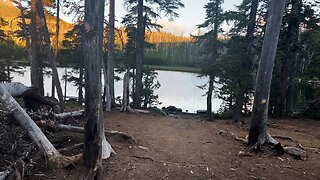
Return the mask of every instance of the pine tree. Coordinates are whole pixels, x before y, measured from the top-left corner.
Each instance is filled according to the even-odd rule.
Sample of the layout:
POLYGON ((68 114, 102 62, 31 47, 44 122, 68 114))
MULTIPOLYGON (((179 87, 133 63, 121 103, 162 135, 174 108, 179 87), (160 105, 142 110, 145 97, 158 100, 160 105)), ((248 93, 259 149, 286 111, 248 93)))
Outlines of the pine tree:
POLYGON ((135 79, 134 102, 134 107, 137 108, 141 107, 142 89, 143 85, 142 83, 144 54, 145 42, 145 30, 153 28, 158 29, 162 27, 152 20, 159 19, 160 15, 154 8, 156 7, 159 11, 165 13, 163 14, 171 19, 179 15, 174 11, 184 5, 180 1, 182 0, 147 0, 149 1, 141 0, 127 0, 125 1, 129 8, 129 13, 125 16, 124 20, 125 24, 129 24, 133 25, 137 28, 136 31, 136 51, 135 66, 136 72, 135 79))
POLYGON ((219 57, 218 51, 220 47, 220 44, 218 40, 218 33, 221 32, 221 25, 224 20, 224 18, 221 6, 221 4, 225 1, 221 0, 211 0, 205 5, 206 13, 205 22, 199 25, 198 24, 198 28, 206 28, 211 29, 203 35, 199 36, 194 36, 199 44, 200 42, 203 47, 204 53, 206 54, 202 62, 201 74, 204 76, 208 76, 209 78, 207 96, 207 107, 208 119, 211 120, 212 118, 212 95, 214 87, 214 80, 217 74, 216 69, 215 63, 219 57))

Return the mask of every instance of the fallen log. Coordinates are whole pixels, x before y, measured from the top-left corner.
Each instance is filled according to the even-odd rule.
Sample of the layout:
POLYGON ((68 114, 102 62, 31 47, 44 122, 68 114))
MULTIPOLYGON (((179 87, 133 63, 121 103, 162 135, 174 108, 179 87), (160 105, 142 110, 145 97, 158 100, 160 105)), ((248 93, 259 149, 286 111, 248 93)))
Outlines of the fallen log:
POLYGON ((15 120, 19 123, 22 128, 26 130, 31 140, 36 144, 39 149, 49 161, 51 163, 59 167, 64 167, 75 162, 75 161, 79 160, 79 157, 75 156, 71 157, 67 157, 60 154, 54 147, 40 129, 30 117, 15 100, 7 90, 1 85, 0 86, 0 102, 2 103, 3 107, 7 109, 12 115, 15 120))
POLYGON ((36 90, 36 88, 30 87, 28 87, 23 84, 19 82, 11 82, 9 83, 2 83, 0 84, 12 97, 17 98, 23 98, 25 104, 28 110, 32 110, 35 111, 41 109, 42 106, 47 106, 52 107, 56 105, 58 103, 47 99, 43 96, 39 94, 36 90))
POLYGON ((53 113, 54 118, 60 120, 65 119, 71 117, 76 117, 83 116, 84 114, 84 110, 78 110, 80 111, 66 112, 58 114, 53 113))
MULTIPOLYGON (((78 133, 84 133, 85 131, 84 127, 73 126, 71 125, 67 125, 56 123, 52 121, 46 120, 47 121, 42 120, 40 121, 36 121, 36 125, 37 124, 42 127, 45 127, 50 128, 56 130, 66 131, 78 133)), ((109 131, 105 130, 104 132, 107 137, 114 136, 118 135, 119 136, 123 138, 123 139, 128 141, 131 143, 136 142, 134 138, 131 134, 123 132, 117 131, 109 131)))

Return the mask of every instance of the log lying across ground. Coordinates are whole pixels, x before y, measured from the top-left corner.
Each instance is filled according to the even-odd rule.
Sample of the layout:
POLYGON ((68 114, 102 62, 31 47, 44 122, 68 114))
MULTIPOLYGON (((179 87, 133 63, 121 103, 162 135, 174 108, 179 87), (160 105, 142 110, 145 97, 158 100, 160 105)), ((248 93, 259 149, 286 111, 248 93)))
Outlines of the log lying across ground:
MULTIPOLYGON (((41 121, 36 121, 36 123, 38 126, 45 127, 57 130, 73 132, 78 133, 84 133, 85 131, 84 127, 73 126, 71 125, 66 125, 62 124, 47 120, 39 120, 41 121)), ((128 133, 117 131, 112 131, 104 130, 105 136, 109 137, 112 136, 119 136, 124 139, 130 142, 131 143, 135 142, 134 136, 128 133)))
POLYGON ((40 129, 30 117, 15 100, 11 95, 3 86, 4 85, 0 85, 0 103, 1 101, 3 107, 7 109, 12 115, 15 120, 17 120, 21 127, 25 129, 27 132, 30 138, 37 146, 43 153, 45 156, 49 161, 51 163, 59 167, 64 167, 75 162, 75 161, 79 160, 81 156, 79 156, 67 157, 60 154, 54 147, 40 129))
POLYGON ((27 108, 27 109, 31 110, 35 110, 33 111, 40 109, 40 107, 44 105, 52 107, 56 105, 58 103, 47 99, 43 96, 38 93, 37 93, 36 89, 32 87, 28 87, 25 85, 19 82, 12 82, 10 83, 2 83, 0 84, 12 97, 17 98, 23 98, 24 101, 27 108))

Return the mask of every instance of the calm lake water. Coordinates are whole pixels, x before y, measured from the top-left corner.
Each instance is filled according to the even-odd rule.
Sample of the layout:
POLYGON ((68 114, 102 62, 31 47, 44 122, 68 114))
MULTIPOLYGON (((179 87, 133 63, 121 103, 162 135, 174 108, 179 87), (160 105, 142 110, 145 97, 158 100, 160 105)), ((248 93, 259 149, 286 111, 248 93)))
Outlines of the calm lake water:
MULTIPOLYGON (((157 70, 158 75, 157 80, 160 82, 161 86, 155 93, 159 95, 159 101, 163 103, 157 107, 161 107, 165 106, 166 107, 172 105, 182 109, 183 111, 194 112, 201 109, 206 109, 206 96, 202 96, 205 94, 205 90, 201 90, 196 86, 202 86, 207 82, 208 78, 198 78, 196 73, 192 73, 169 71, 165 71, 157 70)), ((30 67, 23 68, 25 74, 21 75, 15 73, 14 75, 13 82, 21 82, 28 86, 31 86, 30 79, 30 67)), ((77 97, 77 87, 71 83, 67 83, 67 96, 72 96, 77 97)), ((51 94, 51 76, 45 76, 44 79, 45 94, 51 94)), ((115 82, 115 96, 122 96, 122 81, 115 82)), ((213 111, 217 111, 220 107, 222 100, 218 99, 213 99, 213 111)), ((61 78, 65 73, 65 68, 58 68, 59 77, 61 78)), ((64 80, 61 80, 62 88, 64 93, 64 80)), ((66 68, 69 74, 70 72, 71 74, 72 68, 66 68)), ((123 74, 119 74, 119 77, 123 78, 123 74)), ((77 76, 74 72, 73 76, 77 76)))

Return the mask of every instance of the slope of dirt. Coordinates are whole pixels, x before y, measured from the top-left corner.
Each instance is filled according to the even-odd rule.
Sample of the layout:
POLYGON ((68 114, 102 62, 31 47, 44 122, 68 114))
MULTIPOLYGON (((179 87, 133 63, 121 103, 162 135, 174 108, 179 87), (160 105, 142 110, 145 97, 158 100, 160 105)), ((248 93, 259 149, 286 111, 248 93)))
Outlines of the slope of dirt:
MULTIPOLYGON (((298 160, 288 155, 283 155, 279 157, 275 156, 271 150, 265 148, 264 153, 253 154, 248 156, 239 155, 239 151, 247 152, 247 147, 240 142, 235 140, 230 132, 244 138, 247 133, 248 125, 240 128, 226 121, 206 122, 193 120, 179 119, 148 115, 120 113, 115 112, 105 114, 105 125, 107 129, 127 132, 133 134, 137 141, 133 145, 118 137, 112 137, 108 139, 117 153, 108 160, 103 163, 105 179, 172 179, 176 180, 183 179, 319 179, 320 175, 320 154, 314 151, 309 150, 307 160, 298 160)), ((289 140, 277 139, 285 145, 296 145, 299 143, 306 147, 320 148, 320 133, 316 128, 320 126, 320 122, 299 119, 301 120, 271 120, 269 128, 271 135, 291 137, 295 142, 289 140)), ((47 169, 35 176, 30 176, 30 179, 76 179, 81 171, 81 162, 79 162, 74 169, 47 169)))

